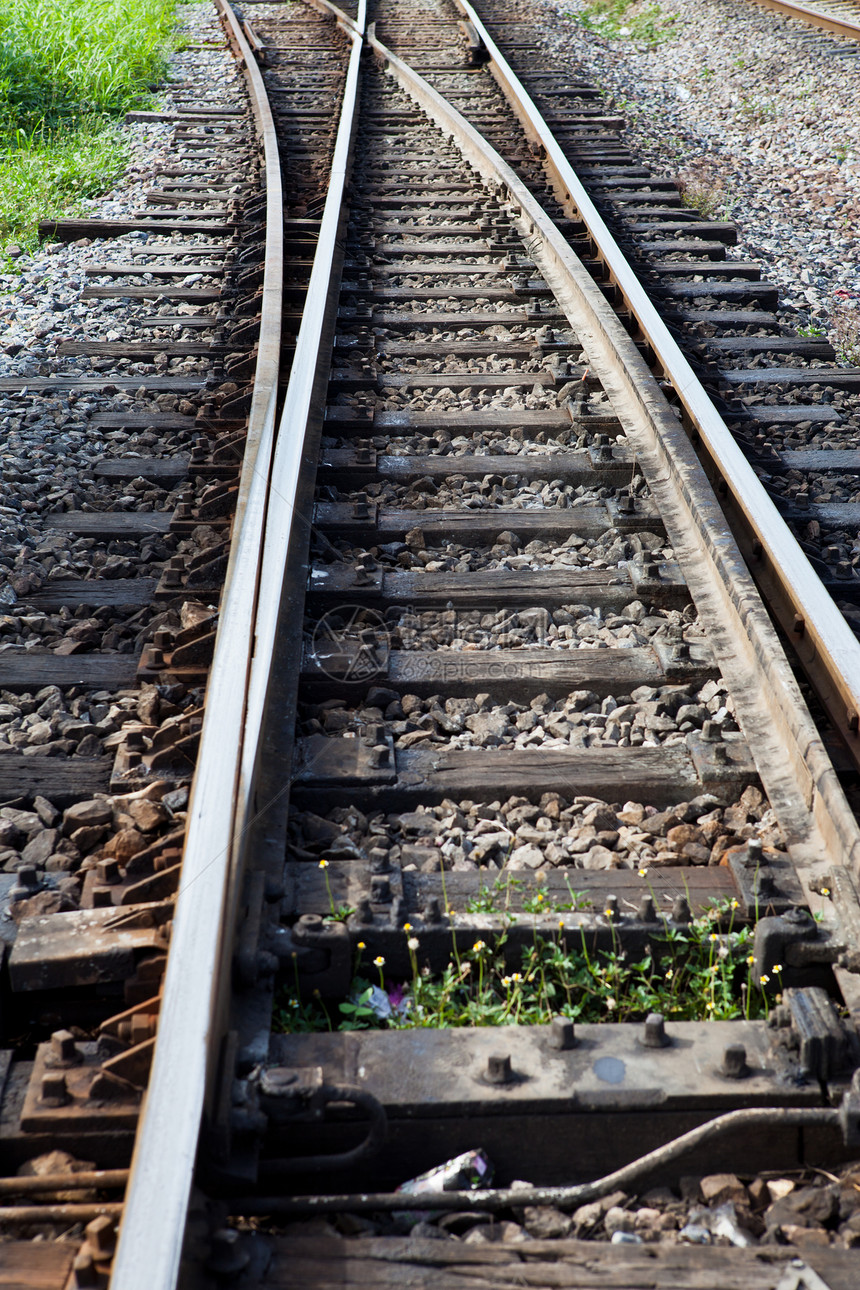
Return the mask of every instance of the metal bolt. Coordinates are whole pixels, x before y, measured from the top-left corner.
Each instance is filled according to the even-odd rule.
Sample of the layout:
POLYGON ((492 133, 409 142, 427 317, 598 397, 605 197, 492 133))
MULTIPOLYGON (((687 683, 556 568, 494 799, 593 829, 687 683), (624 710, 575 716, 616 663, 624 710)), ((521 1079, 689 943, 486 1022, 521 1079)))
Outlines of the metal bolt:
POLYGON ((746 1050, 744 1044, 735 1042, 725 1046, 723 1055, 722 1074, 731 1079, 740 1079, 746 1076, 749 1072, 746 1060, 746 1050))
POLYGON ((54 1107, 59 1107, 64 1105, 69 1101, 69 1097, 66 1077, 61 1071, 48 1071, 43 1074, 40 1087, 40 1094, 42 1102, 47 1106, 54 1107))
POLYGON ((166 629, 160 628, 154 633, 153 640, 153 644, 158 647, 166 649, 172 645, 173 641, 173 633, 166 629))
POLYGON ((687 897, 680 895, 674 898, 672 909, 672 919, 677 923, 689 923, 691 919, 691 909, 687 897))
POLYGON ((323 919, 321 915, 313 914, 304 914, 299 919, 299 926, 303 932, 313 934, 320 934, 323 930, 323 919))
POLYGON ((385 735, 385 727, 380 723, 376 722, 372 722, 365 725, 364 736, 364 742, 372 747, 381 743, 385 735))
POLYGON ((51 1033, 51 1059, 54 1066, 62 1064, 69 1065, 77 1064, 81 1059, 75 1045, 74 1035, 69 1030, 63 1029, 51 1033))
POLYGON ((248 1266, 250 1255, 243 1245, 240 1233, 234 1229, 222 1228, 213 1233, 210 1254, 207 1260, 207 1268, 220 1276, 235 1277, 248 1266))
POLYGON ((645 1047, 652 1048, 661 1048, 666 1046, 669 1042, 665 1032, 665 1022, 662 1014, 650 1013, 646 1019, 643 1030, 642 1042, 645 1047))
POLYGON ((370 899, 365 896, 359 898, 356 909, 356 918, 360 925, 370 925, 375 921, 370 899))
POLYGON ((165 587, 176 587, 181 585, 181 574, 179 570, 171 568, 166 568, 163 573, 163 582, 165 587))
POLYGON ((770 894, 774 891, 775 885, 773 876, 770 872, 764 871, 760 871, 755 874, 754 881, 754 889, 757 894, 764 895, 770 894))
POLYGON ((34 865, 26 864, 19 867, 16 873, 16 877, 18 885, 29 889, 36 889, 39 885, 39 878, 37 869, 34 865))
POLYGON ((369 853, 371 873, 376 874, 388 872, 390 868, 389 854, 381 848, 372 848, 369 853))
POLYGON ((134 769, 140 767, 142 764, 142 754, 136 751, 127 752, 126 759, 126 764, 128 769, 134 769))
POLYGON ((357 519, 365 519, 369 518, 369 514, 368 501, 360 499, 354 502, 353 511, 353 517, 357 519))
POLYGON ((714 746, 712 753, 713 760, 716 764, 723 765, 727 765, 730 761, 729 749, 725 744, 721 743, 714 746))
POLYGON ((118 861, 112 857, 100 859, 96 866, 96 872, 97 878, 100 883, 106 884, 117 883, 120 879, 120 869, 118 861))
POLYGON ((640 901, 638 911, 638 920, 644 923, 651 923, 656 921, 657 917, 654 901, 651 895, 644 895, 640 901))
POLYGON ((423 921, 428 924, 439 924, 442 920, 442 912, 438 896, 429 896, 422 914, 423 921))
POLYGON ((747 843, 746 853, 743 858, 744 867, 758 867, 763 861, 763 846, 760 839, 752 838, 747 843))
POLYGON ((109 1215, 101 1215, 86 1225, 85 1232, 87 1243, 98 1261, 112 1258, 116 1245, 115 1221, 109 1215))
POLYGON ((501 1085, 511 1082, 513 1074, 510 1054, 490 1054, 487 1061, 486 1078, 489 1083, 501 1085))
POLYGON ((90 1287, 97 1286, 99 1278, 91 1252, 85 1245, 75 1257, 72 1267, 74 1286, 79 1290, 90 1287))
POLYGON ((645 559, 642 563, 642 575, 645 580, 656 580, 659 576, 659 567, 656 561, 652 559, 645 559))
POLYGON ((113 904, 113 894, 110 886, 100 885, 95 885, 91 890, 92 903, 94 908, 105 908, 113 904))
POLYGON ((618 495, 617 502, 619 512, 623 514, 631 514, 635 512, 635 499, 629 492, 623 492, 618 495))
POLYGON ((371 749, 370 756, 370 763, 372 767, 379 768, 388 766, 390 761, 390 750, 386 744, 378 744, 371 749))
POLYGON ((164 666, 164 654, 161 648, 154 646, 150 646, 147 657, 148 667, 158 668, 164 666))
POLYGON ((182 502, 177 505, 174 518, 177 519, 187 519, 192 517, 192 508, 190 504, 186 502, 182 502))
POLYGON ((618 917, 619 909, 618 899, 617 895, 608 895, 605 902, 604 909, 605 913, 608 918, 614 919, 618 917))
POLYGON ((387 875, 371 875, 371 901, 376 904, 383 903, 389 903, 392 899, 392 893, 390 879, 387 875))
POLYGON ((708 742, 719 742, 722 738, 722 731, 719 723, 712 720, 707 720, 703 723, 702 730, 702 739, 708 742))
POLYGON ((574 1048, 576 1043, 574 1021, 562 1016, 554 1016, 550 1024, 549 1047, 558 1050, 568 1050, 574 1048))

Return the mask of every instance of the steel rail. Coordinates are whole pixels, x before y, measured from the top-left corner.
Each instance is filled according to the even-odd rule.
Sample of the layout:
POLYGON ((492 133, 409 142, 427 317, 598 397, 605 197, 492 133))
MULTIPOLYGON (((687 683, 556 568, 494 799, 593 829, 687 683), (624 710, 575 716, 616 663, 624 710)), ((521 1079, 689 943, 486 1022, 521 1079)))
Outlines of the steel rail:
POLYGON ((841 18, 832 13, 800 4, 791 3, 790 0, 755 0, 756 4, 794 19, 825 30, 833 34, 857 41, 860 40, 860 20, 856 21, 841 18))
MULTIPOLYGON (((543 148, 548 178, 566 213, 582 220, 623 299, 676 394, 693 429, 726 487, 734 512, 749 535, 745 543, 756 580, 765 587, 769 606, 796 647, 803 667, 855 762, 860 766, 860 644, 816 574, 645 291, 540 112, 468 0, 455 0, 458 10, 474 25, 490 56, 489 68, 529 138, 543 148), (796 633, 802 633, 802 649, 796 633)), ((809 801, 820 795, 825 783, 834 784, 825 773, 830 758, 815 755, 810 746, 809 801)), ((836 817, 850 817, 846 839, 856 828, 839 789, 840 805, 827 790, 832 803, 819 820, 826 829, 836 817)), ((808 736, 798 729, 794 741, 803 746, 808 736)), ((860 854, 855 851, 855 872, 860 873, 860 854)), ((782 719, 794 724, 790 711, 785 711, 782 719)))
POLYGON ((241 743, 246 704, 270 465, 273 451, 279 368, 284 267, 283 194, 275 124, 262 78, 246 38, 226 0, 215 0, 231 45, 245 68, 251 103, 264 154, 267 207, 264 279, 257 361, 236 513, 213 661, 207 687, 205 716, 188 814, 181 883, 177 898, 151 1075, 142 1107, 110 1285, 119 1290, 165 1290, 176 1283, 207 1079, 219 980, 216 973, 233 857, 232 838, 241 743))
MULTIPOLYGON (((736 712, 747 735, 764 787, 779 816, 798 872, 806 881, 822 878, 833 863, 860 865, 860 831, 796 684, 786 657, 690 440, 657 382, 591 276, 521 179, 455 108, 421 76, 378 41, 371 26, 367 38, 379 58, 411 96, 445 133, 453 137, 467 161, 489 182, 508 192, 509 204, 531 254, 578 335, 595 374, 603 384, 646 476, 697 608, 709 631, 712 648, 724 674, 731 679, 736 712)), ((819 907, 817 895, 807 890, 814 909, 819 907)))

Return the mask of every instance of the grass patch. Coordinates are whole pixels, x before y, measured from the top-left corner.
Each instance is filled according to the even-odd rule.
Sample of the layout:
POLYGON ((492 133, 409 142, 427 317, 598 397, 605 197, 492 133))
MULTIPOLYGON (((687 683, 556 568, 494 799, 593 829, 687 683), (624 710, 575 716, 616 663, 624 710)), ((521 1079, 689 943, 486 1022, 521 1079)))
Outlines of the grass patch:
POLYGON ((14 239, 24 246, 35 245, 37 220, 56 215, 75 200, 96 195, 119 176, 126 160, 115 123, 124 112, 148 104, 153 83, 163 75, 174 21, 174 0, 7 0, 0 8, 0 240, 14 239))
POLYGON ((673 37, 679 14, 665 14, 657 0, 594 0, 579 12, 567 14, 590 30, 609 39, 627 38, 636 43, 652 48, 673 37))
POLYGON ((653 947, 636 961, 629 960, 617 942, 610 952, 590 953, 585 944, 565 944, 563 937, 536 936, 514 971, 506 955, 504 934, 491 946, 479 939, 464 953, 453 944, 451 958, 443 973, 434 977, 421 961, 421 940, 408 923, 404 927, 412 975, 403 982, 387 978, 383 957, 366 962, 365 947, 359 943, 352 986, 347 999, 338 1004, 324 1002, 317 994, 303 999, 296 984, 281 991, 274 1015, 275 1029, 295 1033, 376 1028, 444 1028, 483 1025, 548 1024, 556 1014, 586 1022, 643 1020, 650 1012, 660 1012, 669 1020, 721 1020, 765 1017, 769 1007, 768 988, 781 988, 780 968, 775 968, 773 980, 752 978, 751 928, 734 926, 736 902, 721 902, 682 931, 666 922, 653 947))

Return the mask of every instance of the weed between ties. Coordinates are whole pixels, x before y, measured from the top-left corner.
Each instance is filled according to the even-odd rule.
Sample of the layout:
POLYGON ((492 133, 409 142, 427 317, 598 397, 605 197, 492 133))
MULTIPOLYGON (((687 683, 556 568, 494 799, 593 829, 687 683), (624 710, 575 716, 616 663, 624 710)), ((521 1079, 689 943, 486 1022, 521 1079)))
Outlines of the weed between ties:
MULTIPOLYGON (((452 940, 452 957, 442 973, 434 976, 421 961, 421 937, 408 922, 403 928, 412 976, 399 982, 386 977, 382 955, 366 962, 366 944, 358 942, 352 985, 346 1001, 326 1004, 317 996, 302 997, 298 983, 281 993, 274 1013, 275 1029, 295 1033, 327 1030, 439 1028, 517 1024, 548 1024, 556 1014, 584 1022, 637 1021, 656 1011, 673 1020, 759 1019, 767 1016, 774 987, 781 988, 781 966, 774 967, 771 977, 753 978, 752 928, 735 926, 737 901, 721 901, 682 929, 667 922, 641 958, 629 959, 612 930, 613 950, 590 953, 583 934, 577 944, 561 918, 557 933, 549 936, 536 932, 515 972, 505 955, 507 932, 502 932, 492 945, 479 938, 464 952, 452 940)), ((602 911, 612 928, 612 910, 602 911)), ((507 914, 511 922, 524 915, 507 914)))

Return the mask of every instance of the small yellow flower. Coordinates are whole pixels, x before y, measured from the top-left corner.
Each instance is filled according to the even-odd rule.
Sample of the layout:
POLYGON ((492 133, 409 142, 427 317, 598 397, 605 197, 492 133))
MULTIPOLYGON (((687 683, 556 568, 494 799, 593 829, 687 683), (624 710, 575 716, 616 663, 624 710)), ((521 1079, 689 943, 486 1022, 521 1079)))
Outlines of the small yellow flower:
POLYGON ((826 897, 830 896, 830 889, 827 887, 822 887, 820 890, 820 894, 826 897))
POLYGON ((605 1005, 608 1011, 612 1011, 616 1008, 617 1004, 615 998, 606 998, 605 1005))
POLYGON ((612 918, 613 914, 612 908, 606 907, 603 912, 605 917, 612 918))
POLYGON ((512 973, 511 978, 510 978, 512 982, 517 983, 521 981, 522 977, 521 973, 512 973))
POLYGON ((325 869, 329 866, 329 862, 325 859, 321 859, 319 862, 319 866, 321 869, 325 869))
POLYGON ((374 965, 380 968, 385 965, 385 961, 384 957, 380 955, 376 957, 373 961, 374 965))
POLYGON ((563 919, 559 919, 558 924, 559 928, 562 929, 564 928, 564 921, 563 919))
POLYGON ((366 949, 366 943, 360 940, 357 944, 357 949, 362 950, 366 949))
POLYGON ((672 980, 674 976, 674 970, 670 967, 665 974, 665 980, 672 980))
POLYGON ((289 1001, 289 1007, 298 1007, 299 1005, 298 1000, 292 997, 289 1001))
POLYGON ((753 954, 747 955, 747 962, 749 966, 753 965, 755 960, 753 954))
POLYGON ((735 910, 739 908, 739 903, 736 898, 731 900, 730 905, 730 909, 735 910))
POLYGON ((417 937, 410 937, 407 942, 407 946, 410 951, 416 951, 419 947, 419 941, 417 937))
POLYGON ((486 947, 485 942, 478 940, 473 944, 472 951, 474 953, 479 953, 483 951, 486 947))
POLYGON ((774 964, 772 969, 774 973, 779 974, 782 970, 782 964, 774 964))
POLYGON ((412 923, 406 922, 403 926, 403 931, 408 932, 412 930, 412 923))
POLYGON ((713 1001, 708 1001, 706 1005, 706 1007, 708 1011, 712 1011, 713 1010, 715 1006, 713 1001))
POLYGON ((760 985, 764 985, 768 983, 770 979, 767 974, 762 974, 760 978, 760 985))
POLYGON ((511 976, 506 976, 502 978, 502 985, 507 988, 510 987, 512 980, 511 976))
POLYGON ((643 867, 638 869, 638 874, 641 878, 645 878, 648 872, 647 868, 643 867))
POLYGON ((708 938, 710 942, 715 942, 719 940, 718 934, 711 932, 708 938))

